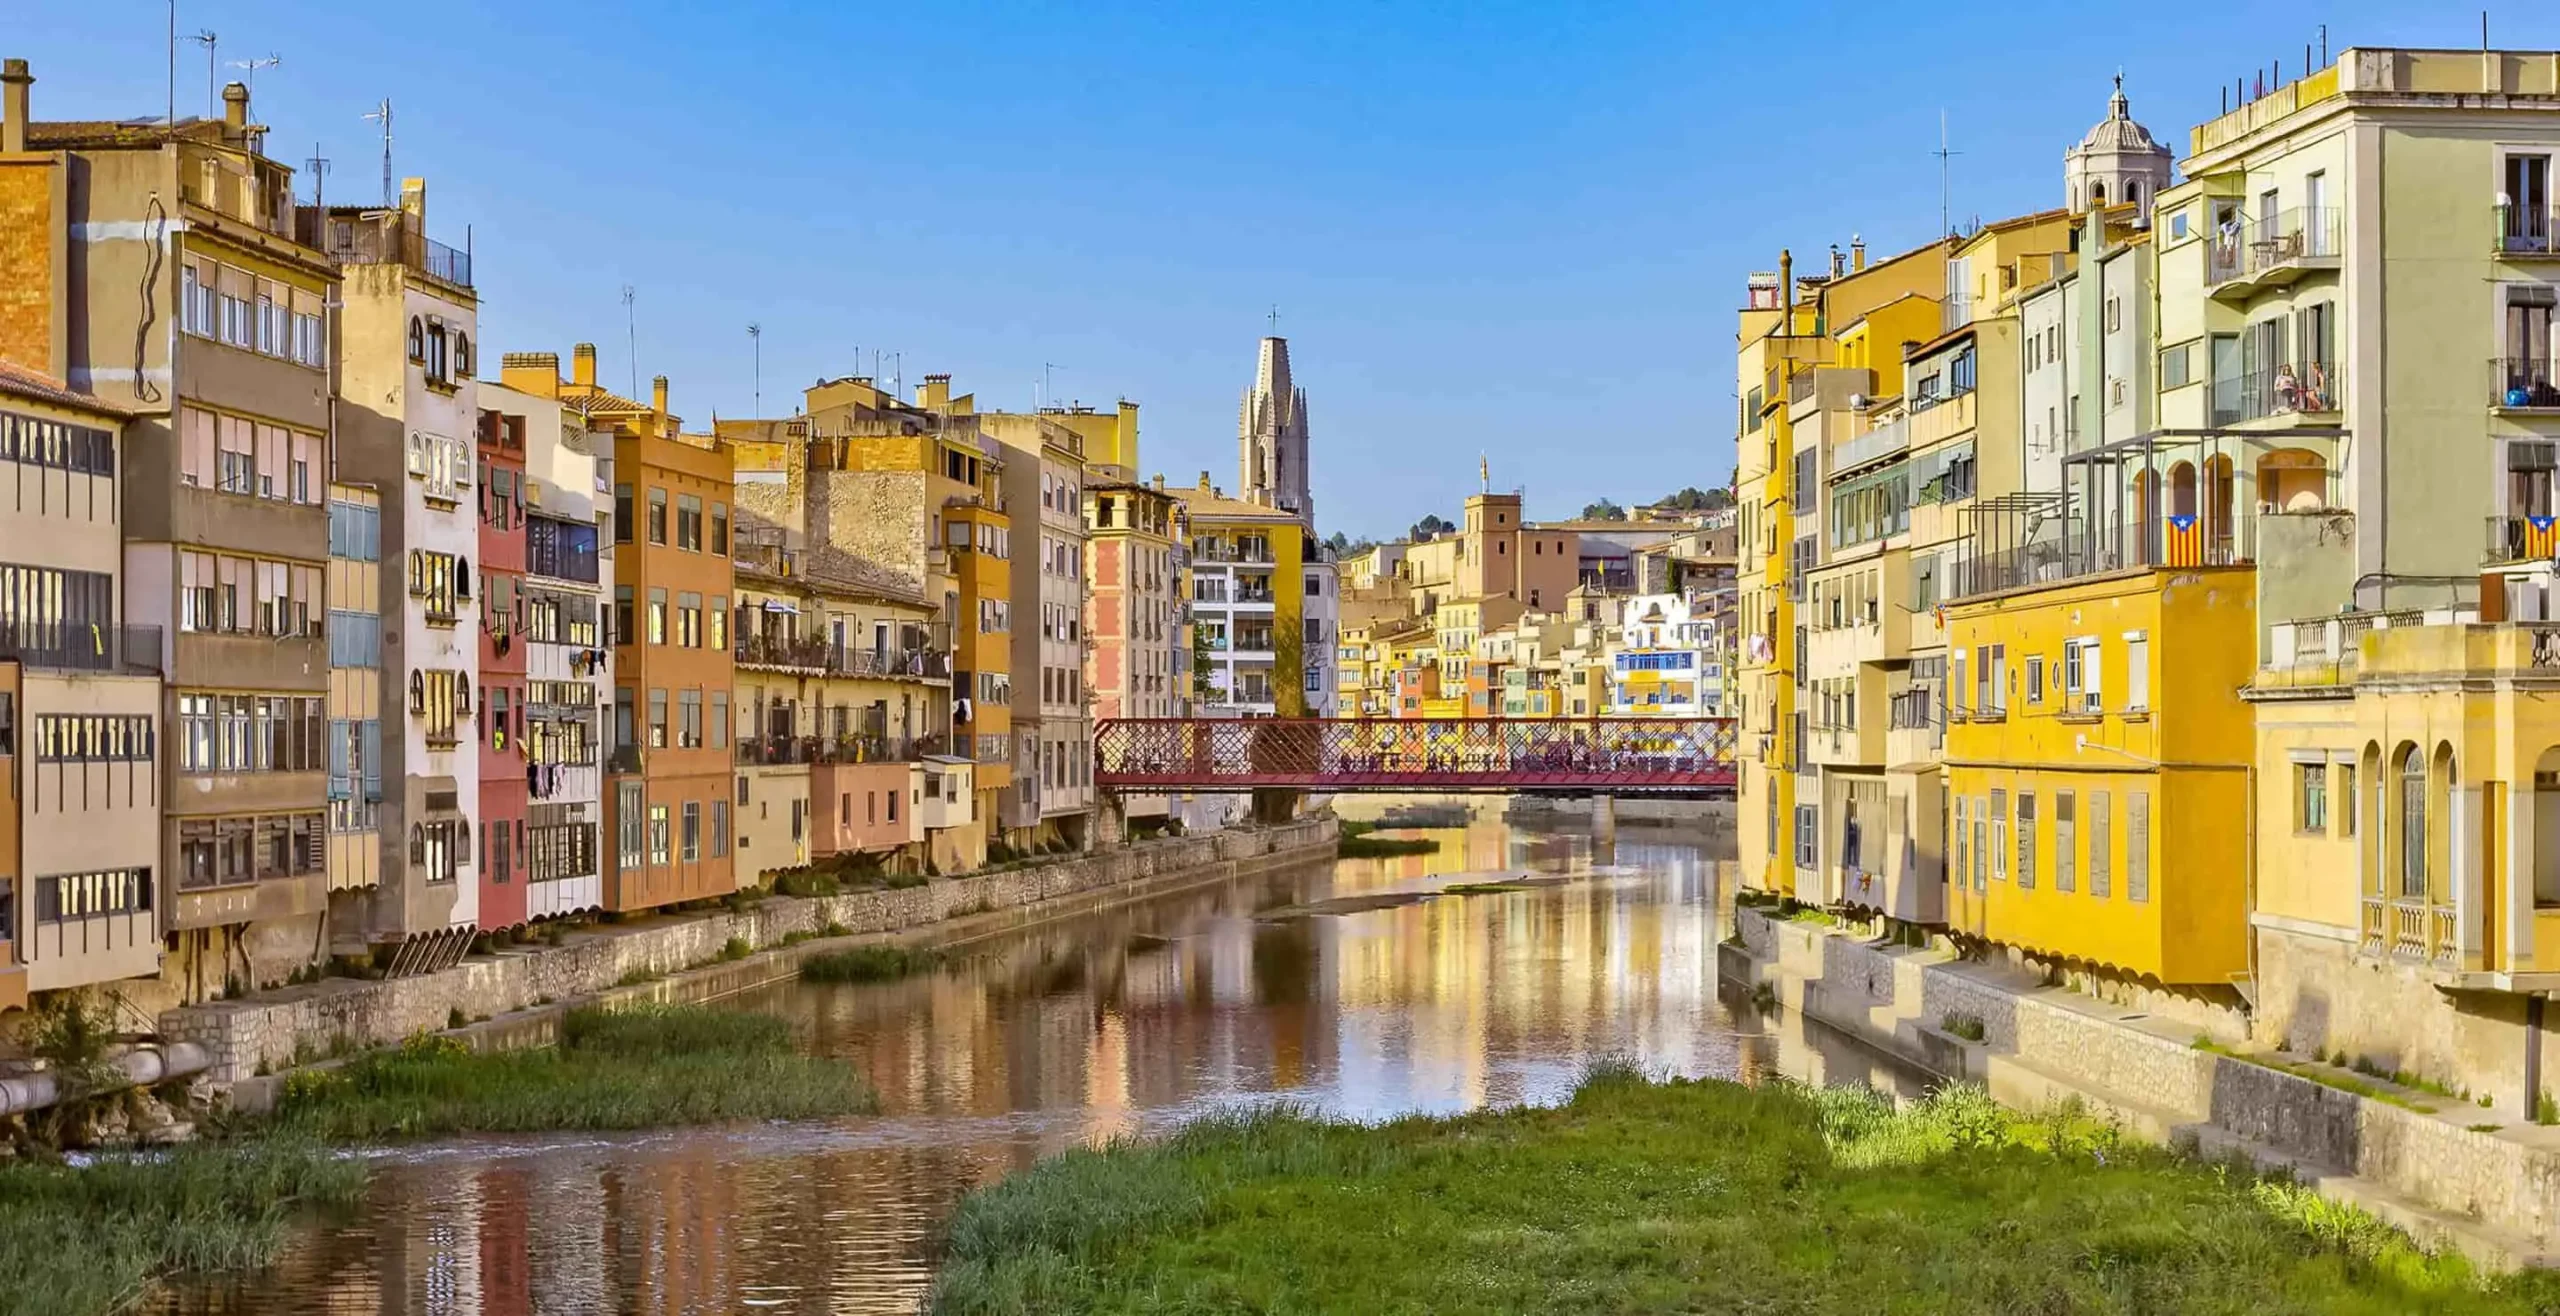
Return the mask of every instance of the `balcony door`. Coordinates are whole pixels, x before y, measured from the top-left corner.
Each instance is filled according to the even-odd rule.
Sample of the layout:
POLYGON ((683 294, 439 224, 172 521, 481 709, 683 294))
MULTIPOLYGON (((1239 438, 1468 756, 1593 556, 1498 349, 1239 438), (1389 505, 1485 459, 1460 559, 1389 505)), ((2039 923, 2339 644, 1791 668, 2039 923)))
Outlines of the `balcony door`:
POLYGON ((2552 329, 2555 304, 2560 304, 2560 291, 2547 284, 2510 285, 2505 291, 2505 313, 2502 342, 2504 402, 2510 406, 2560 406, 2560 388, 2554 378, 2552 329))
POLYGON ((2503 191, 2508 202, 2503 235, 2508 251, 2552 251, 2552 200, 2550 170, 2551 156, 2538 154, 2509 154, 2504 163, 2503 191))

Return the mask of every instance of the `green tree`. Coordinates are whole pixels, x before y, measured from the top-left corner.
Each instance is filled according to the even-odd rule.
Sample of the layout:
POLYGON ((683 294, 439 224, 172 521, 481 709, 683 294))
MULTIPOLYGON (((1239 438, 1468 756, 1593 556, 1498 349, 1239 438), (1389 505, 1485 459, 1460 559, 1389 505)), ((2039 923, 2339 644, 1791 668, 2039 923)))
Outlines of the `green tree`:
POLYGON ((1423 542, 1458 530, 1457 525, 1442 518, 1436 514, 1428 514, 1410 528, 1409 539, 1413 542, 1423 542))
POLYGON ((1624 521, 1628 519, 1625 509, 1605 497, 1587 505, 1581 512, 1580 519, 1588 521, 1624 521))

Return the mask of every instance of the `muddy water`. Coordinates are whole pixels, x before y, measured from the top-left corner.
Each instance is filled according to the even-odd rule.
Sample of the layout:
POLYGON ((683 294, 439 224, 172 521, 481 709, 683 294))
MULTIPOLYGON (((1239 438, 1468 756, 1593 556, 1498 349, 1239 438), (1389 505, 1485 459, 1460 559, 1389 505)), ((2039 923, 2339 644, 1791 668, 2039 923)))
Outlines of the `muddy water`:
POLYGON ((1508 827, 1488 808, 1430 856, 1315 864, 1177 894, 964 947, 938 973, 884 986, 777 985, 729 1002, 793 1020, 811 1050, 855 1063, 882 1092, 882 1115, 845 1121, 598 1137, 472 1140, 380 1154, 367 1206, 352 1218, 309 1229, 275 1270, 233 1282, 177 1286, 159 1309, 181 1313, 897 1313, 914 1311, 930 1280, 934 1240, 954 1201, 971 1186, 1071 1145, 1157 1131, 1221 1106, 1282 1099, 1357 1119, 1559 1099, 1590 1057, 1622 1054, 1683 1075, 1753 1076, 1774 1071, 1827 1081, 1912 1082, 1854 1045, 1718 998, 1714 946, 1728 927, 1727 834, 1631 828, 1597 848, 1585 834, 1508 827), (1450 883, 1504 875, 1561 878, 1498 894, 1432 894, 1450 883))

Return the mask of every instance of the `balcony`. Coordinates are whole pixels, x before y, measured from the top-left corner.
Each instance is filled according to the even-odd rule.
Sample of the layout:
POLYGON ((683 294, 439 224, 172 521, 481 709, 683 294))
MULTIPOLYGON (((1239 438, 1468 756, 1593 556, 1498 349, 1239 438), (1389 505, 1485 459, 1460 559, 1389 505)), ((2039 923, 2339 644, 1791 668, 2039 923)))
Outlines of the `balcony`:
POLYGON ((425 237, 404 211, 330 207, 328 214, 313 206, 296 207, 297 238, 305 245, 319 248, 340 265, 400 265, 451 286, 466 289, 473 288, 472 254, 425 237))
POLYGON ((776 633, 740 634, 733 646, 733 659, 736 666, 760 669, 780 669, 821 672, 825 670, 832 650, 826 639, 818 636, 794 636, 776 633))
POLYGON ((2490 407, 2499 412, 2560 414, 2560 363, 2549 357, 2511 356, 2491 359, 2492 382, 2490 407))
POLYGON ((2550 515, 2488 516, 2483 564, 2492 566, 2525 562, 2548 562, 2560 558, 2560 520, 2550 515))
POLYGON ((810 763, 818 757, 820 738, 812 736, 801 736, 784 733, 771 733, 763 735, 738 737, 734 745, 734 761, 741 766, 783 766, 810 763))
POLYGON ((2560 257, 2560 205, 2547 201, 2541 204, 2521 206, 2502 204, 2495 207, 2495 231, 2498 236, 2497 254, 2513 259, 2544 259, 2560 257))
POLYGON ((1632 570, 1603 570, 1584 569, 1579 573, 1578 582, 1581 588, 1612 594, 1630 594, 1634 592, 1635 581, 1632 570))
POLYGON ((90 672, 115 672, 156 675, 163 671, 163 631, 158 625, 67 623, 63 624, 28 624, 0 627, 0 661, 13 661, 30 668, 90 672))
POLYGON ((606 770, 610 775, 634 775, 643 771, 644 757, 641 747, 633 743, 616 747, 606 759, 606 770))
POLYGON ((1910 443, 1909 424, 1907 417, 1897 417, 1835 447, 1832 455, 1831 470, 1836 474, 1848 472, 1869 464, 1907 451, 1910 443))
POLYGON ((2453 906, 2423 897, 2389 898, 2367 893, 2362 902, 2361 951, 2369 956, 2445 969, 2460 969, 2463 956, 2457 933, 2459 924, 2453 906))
POLYGON ((2344 376, 2341 364, 2317 360, 2298 364, 2284 363, 2212 382, 2213 423, 2221 427, 2274 418, 2324 418, 2322 424, 2334 419, 2343 406, 2344 376))
POLYGON ((2265 219, 2239 220, 2213 236, 2208 253, 2208 284, 2215 299, 2241 301, 2266 288, 2285 286, 2314 271, 2338 269, 2343 250, 2343 212, 2335 207, 2298 207, 2265 219))
POLYGON ((2237 566, 2254 563, 2255 517, 2174 515, 2090 526, 2076 519, 2063 524, 2061 531, 2020 545, 1975 553, 1951 566, 1948 597, 1961 598, 2047 585, 2124 570, 2237 566))

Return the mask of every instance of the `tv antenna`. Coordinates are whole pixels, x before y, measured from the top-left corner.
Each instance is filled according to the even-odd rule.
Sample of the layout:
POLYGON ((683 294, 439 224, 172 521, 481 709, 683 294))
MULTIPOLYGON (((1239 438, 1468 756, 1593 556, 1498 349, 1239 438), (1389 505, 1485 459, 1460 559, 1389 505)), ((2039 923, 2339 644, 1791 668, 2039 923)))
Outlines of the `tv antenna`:
POLYGON ((268 56, 232 62, 230 66, 244 70, 244 82, 250 90, 254 91, 254 75, 259 69, 276 67, 281 64, 280 54, 271 52, 268 56))
POLYGON ((626 312, 627 354, 629 361, 629 387, 631 396, 636 400, 637 393, 636 336, 636 313, 634 309, 636 290, 633 285, 623 284, 620 290, 621 302, 626 312))
POLYGON ((205 47, 208 61, 208 117, 218 119, 220 115, 220 99, 217 84, 217 69, 216 52, 218 44, 218 34, 210 29, 204 29, 185 38, 205 47))
POLYGON ((368 122, 379 122, 382 130, 382 204, 386 209, 395 206, 397 201, 393 175, 393 105, 386 96, 377 107, 361 116, 368 122))
POLYGON ((306 171, 313 176, 313 205, 315 210, 325 209, 323 196, 325 177, 331 165, 331 160, 319 154, 320 144, 315 142, 313 153, 305 162, 306 171))
POLYGON ((754 353, 754 388, 755 408, 754 415, 760 419, 763 415, 761 404, 761 323, 751 322, 746 327, 746 331, 751 340, 754 353))
POLYGON ((1951 158, 1963 152, 1951 148, 1948 135, 1947 112, 1941 107, 1941 144, 1933 154, 1938 158, 1941 168, 1941 220, 1940 229, 1942 236, 1951 233, 1951 158))

